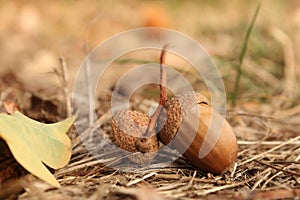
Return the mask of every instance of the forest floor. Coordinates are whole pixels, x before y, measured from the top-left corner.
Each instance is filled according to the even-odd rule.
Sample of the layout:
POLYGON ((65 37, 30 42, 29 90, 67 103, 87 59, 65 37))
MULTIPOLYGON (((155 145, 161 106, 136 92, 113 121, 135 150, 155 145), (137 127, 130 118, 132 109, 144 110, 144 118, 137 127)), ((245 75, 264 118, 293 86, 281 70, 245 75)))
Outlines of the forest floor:
MULTIPOLYGON (((238 83, 238 96, 233 96, 236 84, 237 67, 247 29, 260 1, 204 1, 152 1, 121 1, 56 1, 44 2, 0 1, 0 102, 6 99, 14 100, 20 107, 24 114, 36 120, 46 123, 61 121, 77 110, 71 104, 74 84, 77 80, 79 69, 88 53, 99 44, 115 34, 138 27, 151 26, 164 27, 178 31, 190 36, 202 45, 218 68, 223 80, 227 97, 226 118, 233 128, 239 146, 237 162, 228 172, 218 175, 202 172, 181 157, 165 167, 161 162, 153 163, 131 171, 123 171, 114 166, 125 157, 116 154, 115 148, 109 145, 112 133, 110 125, 111 95, 117 80, 125 72, 135 66, 148 61, 158 62, 160 52, 155 50, 132 52, 122 56, 123 62, 114 62, 111 69, 97 87, 94 110, 98 124, 92 124, 94 128, 88 127, 90 110, 83 114, 83 127, 72 127, 68 134, 72 141, 72 158, 66 167, 57 170, 53 173, 62 187, 54 188, 33 176, 27 176, 12 180, 14 185, 19 184, 24 190, 10 193, 10 198, 27 199, 134 199, 142 200, 189 199, 292 199, 300 196, 300 91, 297 86, 300 82, 300 52, 298 48, 300 44, 300 3, 296 0, 283 1, 267 0, 263 2, 248 42, 248 48, 243 58, 241 79, 238 83), (78 135, 87 134, 90 140, 86 140, 84 145, 78 135), (96 148, 86 150, 91 144, 96 148)), ((147 113, 150 107, 158 101, 159 94, 157 86, 151 85, 136 91, 130 101, 132 108, 147 113)), ((203 81, 199 81, 188 63, 171 56, 166 63, 175 66, 191 83, 193 87, 202 92, 205 96, 209 95, 203 81)), ((81 100, 84 107, 90 103, 90 99, 84 97, 81 100)), ((165 152, 170 156, 176 156, 175 152, 165 152)))

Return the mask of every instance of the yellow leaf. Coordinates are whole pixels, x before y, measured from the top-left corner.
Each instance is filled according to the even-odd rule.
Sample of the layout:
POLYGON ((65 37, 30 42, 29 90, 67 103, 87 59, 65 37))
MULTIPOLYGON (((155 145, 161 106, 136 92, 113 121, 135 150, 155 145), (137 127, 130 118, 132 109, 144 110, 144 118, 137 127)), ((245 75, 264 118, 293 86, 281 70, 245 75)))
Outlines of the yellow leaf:
POLYGON ((67 118, 66 120, 57 123, 49 124, 44 124, 31 119, 27 117, 19 112, 15 112, 13 115, 9 115, 1 113, 0 116, 0 137, 4 139, 8 145, 15 159, 28 171, 52 185, 57 187, 61 187, 58 182, 45 166, 43 163, 54 169, 60 168, 68 164, 71 156, 71 142, 66 133, 74 121, 74 117, 67 118))

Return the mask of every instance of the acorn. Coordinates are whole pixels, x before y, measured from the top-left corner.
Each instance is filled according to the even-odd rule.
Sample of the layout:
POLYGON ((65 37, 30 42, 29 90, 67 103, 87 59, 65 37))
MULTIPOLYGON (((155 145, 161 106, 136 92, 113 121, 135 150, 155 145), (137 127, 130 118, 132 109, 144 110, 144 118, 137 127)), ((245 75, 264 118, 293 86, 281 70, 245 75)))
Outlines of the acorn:
POLYGON ((210 106, 208 101, 202 94, 192 91, 184 93, 167 100, 166 80, 166 76, 164 68, 166 50, 167 44, 163 48, 160 59, 160 100, 159 105, 153 115, 149 117, 145 114, 129 110, 118 111, 113 115, 111 124, 116 141, 119 147, 129 152, 140 152, 137 154, 130 155, 129 159, 138 164, 142 164, 147 162, 151 162, 159 148, 159 141, 176 149, 189 161, 195 166, 203 171, 218 174, 225 172, 233 165, 237 158, 237 153, 238 149, 237 140, 229 123, 215 110, 210 106))
POLYGON ((159 138, 162 143, 178 150, 185 158, 202 171, 218 174, 225 172, 233 165, 237 158, 237 153, 238 149, 237 140, 230 125, 217 111, 210 107, 206 98, 199 93, 192 91, 190 92, 186 92, 180 95, 173 97, 165 102, 164 106, 164 110, 160 115, 157 128, 159 129, 159 138))
POLYGON ((151 116, 135 111, 127 110, 116 111, 112 117, 111 125, 113 130, 113 134, 117 143, 119 147, 128 152, 131 153, 128 157, 132 162, 139 164, 143 164, 148 163, 152 161, 156 155, 159 148, 159 143, 155 128, 159 117, 166 99, 166 88, 163 86, 166 85, 166 81, 164 65, 165 61, 165 54, 167 45, 165 45, 162 50, 160 58, 160 100, 159 105, 151 116), (138 154, 132 154, 136 152, 138 154))
POLYGON ((128 110, 122 110, 118 111, 113 115, 111 123, 115 139, 119 147, 127 152, 132 155, 128 155, 128 158, 133 162, 137 164, 142 164, 146 163, 151 162, 156 155, 159 147, 159 143, 156 134, 146 135, 148 127, 150 122, 150 118, 145 114, 136 111, 128 110), (136 154, 131 154, 136 152, 141 152, 136 154))

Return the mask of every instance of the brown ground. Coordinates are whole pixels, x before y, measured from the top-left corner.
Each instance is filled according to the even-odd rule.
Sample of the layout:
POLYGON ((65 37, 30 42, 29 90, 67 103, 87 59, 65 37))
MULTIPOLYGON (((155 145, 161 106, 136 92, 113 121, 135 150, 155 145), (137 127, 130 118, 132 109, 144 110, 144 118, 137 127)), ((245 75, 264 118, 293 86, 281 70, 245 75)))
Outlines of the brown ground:
MULTIPOLYGON (((236 107, 231 105, 236 67, 246 31, 259 1, 228 1, 222 0, 206 1, 154 1, 150 4, 146 1, 38 1, 0 1, 0 102, 6 98, 16 101, 25 114, 37 120, 48 123, 64 119, 69 111, 66 106, 69 99, 63 91, 68 88, 70 93, 80 65, 86 54, 100 42, 117 33, 133 28, 150 25, 167 27, 185 33, 198 41, 208 52, 218 66, 223 78, 228 98, 227 117, 238 139, 239 151, 236 167, 221 175, 206 174, 198 170, 181 158, 168 167, 161 168, 155 163, 140 170, 144 173, 129 173, 106 167, 103 163, 112 165, 120 159, 113 149, 105 146, 111 134, 109 110, 110 106, 110 89, 122 70, 112 71, 108 76, 112 83, 105 82, 97 93, 96 110, 103 133, 96 129, 90 142, 96 145, 100 160, 93 158, 79 141, 74 127, 69 134, 73 142, 73 155, 69 165, 56 171, 55 175, 62 187, 58 189, 53 188, 32 176, 26 176, 4 186, 4 190, 12 189, 11 198, 18 194, 19 199, 135 199, 143 200, 178 199, 273 199, 283 198, 292 199, 300 195, 300 109, 299 105, 300 93, 297 87, 300 82, 299 58, 300 34, 300 2, 296 0, 264 0, 248 45, 248 49, 244 59, 243 68, 236 107), (68 87, 63 86, 62 75, 53 71, 61 72, 59 59, 62 55, 67 63, 68 87), (20 185, 18 189, 14 189, 11 185, 20 185), (153 14, 153 10, 159 11, 159 15, 153 14), (24 187, 25 191, 18 193, 19 189, 24 187)), ((157 87, 152 86, 136 93, 132 99, 132 107, 146 113, 149 106, 158 99, 157 87)), ((158 51, 126 55, 131 61, 123 66, 130 67, 138 64, 138 60, 154 60, 158 58, 158 51)), ((199 83, 184 62, 176 65, 192 83, 194 87, 205 92, 205 87, 199 83)), ((117 62, 116 67, 124 64, 117 62)), ((84 127, 79 133, 86 131, 84 127)))

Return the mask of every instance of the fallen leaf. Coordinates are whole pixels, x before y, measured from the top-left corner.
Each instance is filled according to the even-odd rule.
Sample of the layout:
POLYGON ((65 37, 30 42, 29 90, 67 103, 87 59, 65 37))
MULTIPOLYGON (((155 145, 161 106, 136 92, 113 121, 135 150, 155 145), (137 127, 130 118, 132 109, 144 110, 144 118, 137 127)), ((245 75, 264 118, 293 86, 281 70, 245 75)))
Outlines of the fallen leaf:
POLYGON ((63 167, 68 164, 71 156, 71 142, 66 133, 73 123, 75 118, 73 117, 68 118, 61 122, 50 124, 44 124, 31 119, 17 111, 12 115, 4 114, 0 113, 0 137, 4 139, 8 145, 14 157, 25 169, 43 180, 56 187, 60 187, 59 183, 49 171, 44 164, 55 169, 63 167))

